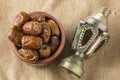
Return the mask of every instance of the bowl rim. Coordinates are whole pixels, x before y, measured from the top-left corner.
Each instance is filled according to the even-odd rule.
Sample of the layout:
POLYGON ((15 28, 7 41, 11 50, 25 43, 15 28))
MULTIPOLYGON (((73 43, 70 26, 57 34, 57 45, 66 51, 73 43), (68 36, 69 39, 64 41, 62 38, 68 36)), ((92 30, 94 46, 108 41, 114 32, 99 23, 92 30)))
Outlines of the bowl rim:
POLYGON ((57 50, 49 57, 41 59, 37 62, 30 62, 23 59, 21 55, 20 57, 20 55, 17 48, 13 42, 10 42, 11 48, 12 48, 14 52, 17 56, 18 57, 23 61, 31 64, 46 64, 54 61, 61 53, 64 47, 66 39, 65 30, 64 32, 63 25, 59 22, 61 21, 59 21, 54 17, 50 14, 46 12, 38 11, 33 12, 29 13, 29 15, 36 14, 44 14, 48 17, 55 21, 57 24, 60 30, 61 34, 61 41, 59 46, 57 50))

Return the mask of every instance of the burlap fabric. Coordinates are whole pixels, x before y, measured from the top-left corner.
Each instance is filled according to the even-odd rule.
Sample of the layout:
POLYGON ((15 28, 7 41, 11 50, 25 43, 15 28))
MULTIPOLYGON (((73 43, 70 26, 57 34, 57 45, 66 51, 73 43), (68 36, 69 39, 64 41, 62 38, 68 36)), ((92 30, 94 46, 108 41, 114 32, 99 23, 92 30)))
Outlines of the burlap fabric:
POLYGON ((82 78, 82 80, 120 80, 120 12, 119 14, 120 8, 120 1, 118 0, 0 0, 0 80, 81 80, 72 77, 67 74, 62 72, 57 66, 62 58, 66 57, 72 54, 73 54, 73 52, 70 48, 72 40, 72 35, 74 34, 73 30, 79 22, 81 20, 83 20, 88 16, 95 12, 100 8, 104 6, 114 9, 119 13, 114 16, 110 16, 108 22, 109 20, 109 32, 111 37, 107 45, 96 53, 96 55, 88 60, 84 60, 84 70, 85 72, 82 78), (47 12, 51 14, 59 20, 60 20, 64 27, 66 34, 67 37, 66 44, 62 53, 58 59, 51 65, 44 67, 37 67, 26 64, 16 57, 11 49, 9 44, 9 40, 7 39, 8 33, 9 33, 12 26, 13 19, 15 18, 16 14, 17 14, 21 11, 31 12, 36 11, 43 11, 47 12))

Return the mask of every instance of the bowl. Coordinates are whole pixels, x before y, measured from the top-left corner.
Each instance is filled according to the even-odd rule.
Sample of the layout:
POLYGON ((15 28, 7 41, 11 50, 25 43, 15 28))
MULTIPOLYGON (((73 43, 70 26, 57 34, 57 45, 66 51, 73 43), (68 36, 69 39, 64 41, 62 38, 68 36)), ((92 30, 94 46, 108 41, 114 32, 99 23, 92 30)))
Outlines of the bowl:
POLYGON ((55 52, 50 56, 49 57, 40 59, 38 62, 28 62, 23 59, 20 55, 18 51, 18 49, 13 42, 10 42, 11 47, 14 52, 16 55, 18 57, 23 61, 28 63, 31 64, 39 66, 43 66, 51 63, 60 55, 62 50, 63 50, 65 43, 66 39, 65 34, 65 32, 61 23, 59 22, 61 21, 59 21, 54 17, 48 13, 46 12, 42 12, 38 11, 36 12, 32 12, 28 14, 31 16, 37 14, 45 14, 45 16, 51 19, 56 22, 59 28, 61 34, 60 37, 61 38, 59 46, 55 52))

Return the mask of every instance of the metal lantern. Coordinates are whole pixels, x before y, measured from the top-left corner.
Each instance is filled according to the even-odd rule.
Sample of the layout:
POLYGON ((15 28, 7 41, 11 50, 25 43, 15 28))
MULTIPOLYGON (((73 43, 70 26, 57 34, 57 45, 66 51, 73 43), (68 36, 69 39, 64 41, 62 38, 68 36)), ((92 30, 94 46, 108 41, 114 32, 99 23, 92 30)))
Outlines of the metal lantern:
POLYGON ((74 39, 73 38, 72 48, 75 52, 75 54, 62 60, 59 66, 71 73, 71 74, 76 76, 80 78, 83 73, 83 59, 88 58, 93 55, 94 55, 95 51, 97 51, 104 43, 108 41, 109 38, 107 24, 107 18, 111 12, 111 10, 108 10, 110 9, 103 7, 105 8, 103 8, 97 13, 93 15, 88 17, 85 21, 81 21, 75 32, 74 39))

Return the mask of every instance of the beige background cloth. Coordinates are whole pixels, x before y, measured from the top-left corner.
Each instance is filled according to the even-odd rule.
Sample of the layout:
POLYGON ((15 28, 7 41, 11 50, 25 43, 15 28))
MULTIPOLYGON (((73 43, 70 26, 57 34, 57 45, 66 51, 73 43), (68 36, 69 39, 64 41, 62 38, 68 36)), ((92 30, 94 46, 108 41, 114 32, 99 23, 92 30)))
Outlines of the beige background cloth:
POLYGON ((83 20, 88 16, 97 11, 102 7, 104 6, 117 11, 119 13, 115 15, 116 16, 112 15, 110 16, 108 22, 109 20, 109 32, 111 37, 107 45, 103 48, 98 51, 95 56, 87 60, 84 60, 84 69, 85 71, 83 76, 81 80, 115 80, 120 80, 120 0, 0 0, 0 80, 79 80, 81 79, 78 79, 74 78, 67 74, 62 72, 60 68, 57 67, 57 66, 62 58, 66 57, 69 55, 73 54, 73 52, 70 48, 72 40, 73 30, 79 22, 81 20, 83 20), (32 12, 35 11, 45 11, 51 14, 59 20, 60 20, 64 27, 66 34, 67 37, 66 44, 62 53, 58 59, 51 65, 44 67, 37 67, 26 64, 16 57, 11 49, 9 44, 9 40, 7 39, 8 33, 9 33, 12 26, 12 23, 15 17, 20 11, 32 12))

